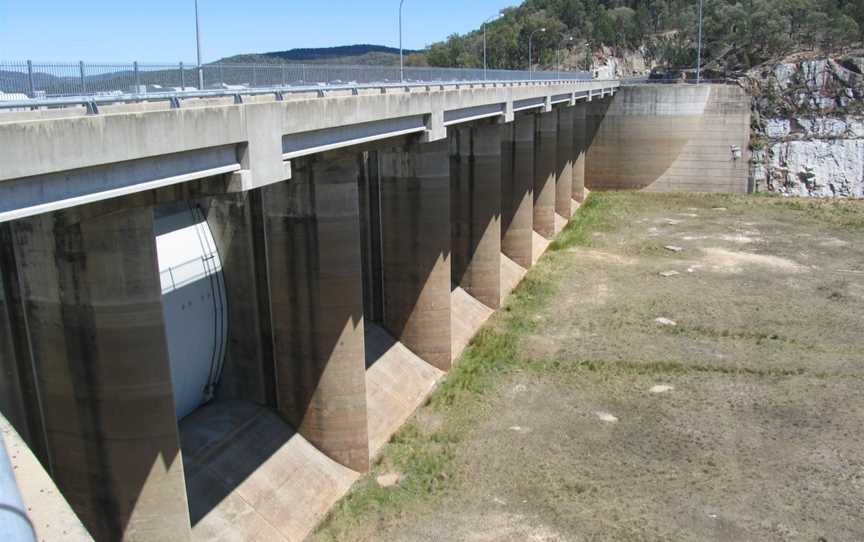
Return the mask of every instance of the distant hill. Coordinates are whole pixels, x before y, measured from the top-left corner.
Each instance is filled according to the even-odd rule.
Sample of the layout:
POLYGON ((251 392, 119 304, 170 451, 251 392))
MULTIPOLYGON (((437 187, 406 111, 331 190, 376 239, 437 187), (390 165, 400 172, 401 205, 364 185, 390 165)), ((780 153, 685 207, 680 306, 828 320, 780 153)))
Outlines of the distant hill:
MULTIPOLYGON (((303 48, 272 52, 235 55, 221 59, 214 63, 257 64, 305 63, 312 64, 320 63, 333 64, 380 65, 389 65, 398 64, 399 49, 385 46, 365 44, 322 48, 303 48)), ((403 51, 406 56, 420 52, 407 49, 403 51)))

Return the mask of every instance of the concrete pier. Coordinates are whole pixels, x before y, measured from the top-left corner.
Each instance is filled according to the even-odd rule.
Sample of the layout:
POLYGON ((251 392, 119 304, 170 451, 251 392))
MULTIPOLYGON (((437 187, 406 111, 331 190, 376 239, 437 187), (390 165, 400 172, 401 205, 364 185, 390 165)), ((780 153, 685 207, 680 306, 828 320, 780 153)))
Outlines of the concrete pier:
POLYGON ((393 337, 426 362, 443 371, 449 370, 451 362, 450 298, 451 278, 450 241, 450 176, 448 145, 446 139, 432 143, 413 143, 403 147, 385 149, 379 153, 383 295, 383 326, 393 337))
POLYGON ((534 177, 533 198, 534 202, 533 219, 533 230, 549 241, 555 234, 556 183, 558 115, 556 111, 546 113, 537 114, 535 146, 534 177))
POLYGON ((303 437, 331 458, 356 471, 366 471, 369 465, 366 408, 364 336, 358 195, 359 159, 354 154, 338 154, 296 161, 293 180, 263 188, 263 209, 266 228, 276 373, 277 409, 303 437))
POLYGON ((558 120, 556 163, 556 197, 555 201, 556 223, 556 233, 560 232, 570 219, 572 212, 573 173, 574 151, 574 115, 572 107, 562 107, 557 110, 558 120))
POLYGON ((572 199, 580 203, 584 201, 585 197, 585 162, 588 145, 587 135, 586 118, 587 104, 579 103, 573 109, 573 149, 572 154, 573 158, 572 171, 573 175, 572 180, 572 199))
POLYGON ((33 351, 33 370, 38 382, 41 410, 45 428, 48 471, 95 540, 188 540, 190 525, 183 470, 174 411, 151 207, 137 207, 101 216, 79 216, 73 211, 43 215, 16 222, 13 228, 23 294, 28 313, 27 324, 33 351))
POLYGON ((451 201, 451 263, 452 285, 463 289, 470 295, 492 309, 499 307, 501 292, 501 230, 502 156, 501 127, 495 124, 479 124, 452 130, 450 137, 451 166, 450 179, 451 201))
POLYGON ((517 115, 513 123, 507 123, 502 129, 502 176, 501 249, 504 255, 524 269, 530 268, 532 264, 532 250, 534 174, 535 115, 517 115))

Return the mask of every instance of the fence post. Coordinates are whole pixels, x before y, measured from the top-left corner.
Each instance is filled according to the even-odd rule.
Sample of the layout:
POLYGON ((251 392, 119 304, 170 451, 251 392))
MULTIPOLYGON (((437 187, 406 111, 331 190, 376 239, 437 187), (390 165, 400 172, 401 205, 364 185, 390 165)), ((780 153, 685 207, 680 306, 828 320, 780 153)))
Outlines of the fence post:
POLYGON ((31 60, 27 60, 28 77, 29 95, 30 98, 35 98, 35 89, 33 73, 32 62, 31 60))
POLYGON ((140 79, 139 66, 137 61, 134 61, 133 64, 134 73, 135 93, 140 93, 140 79))
POLYGON ((85 78, 85 67, 83 61, 79 61, 80 82, 82 90, 82 94, 86 94, 87 90, 85 78))
POLYGON ((179 71, 180 77, 181 91, 185 91, 185 79, 184 66, 182 60, 179 64, 179 71))

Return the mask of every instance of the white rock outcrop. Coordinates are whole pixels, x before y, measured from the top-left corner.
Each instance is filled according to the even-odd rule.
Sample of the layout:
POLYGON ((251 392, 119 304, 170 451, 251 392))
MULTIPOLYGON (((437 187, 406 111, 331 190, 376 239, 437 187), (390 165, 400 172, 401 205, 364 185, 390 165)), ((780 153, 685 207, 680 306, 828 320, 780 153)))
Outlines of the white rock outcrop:
POLYGON ((864 62, 861 58, 839 60, 829 59, 777 64, 773 67, 756 69, 751 72, 748 83, 754 102, 754 136, 759 145, 751 154, 752 177, 758 190, 767 190, 794 196, 864 198, 864 62))

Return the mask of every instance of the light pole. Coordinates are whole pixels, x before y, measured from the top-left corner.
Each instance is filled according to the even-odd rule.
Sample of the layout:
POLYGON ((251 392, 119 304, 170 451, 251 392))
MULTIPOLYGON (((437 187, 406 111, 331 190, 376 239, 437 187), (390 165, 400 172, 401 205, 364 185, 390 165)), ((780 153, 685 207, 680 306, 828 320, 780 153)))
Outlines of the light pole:
POLYGON ((403 45, 402 36, 402 17, 403 5, 405 0, 400 0, 399 11, 399 36, 400 58, 400 78, 401 82, 405 82, 404 73, 403 45))
MULTIPOLYGON (((562 79, 561 78, 561 66, 560 55, 561 49, 560 44, 556 52, 556 57, 558 76, 558 80, 562 79)), ((574 37, 568 36, 562 41, 566 42, 570 42, 574 41, 574 37)), ((563 33, 561 37, 564 37, 563 33)))
POLYGON ((202 91, 204 86, 203 79, 202 59, 201 48, 200 25, 199 15, 198 0, 195 0, 196 35, 197 55, 198 81, 198 89, 202 91))
POLYGON ((483 54, 484 76, 484 81, 487 80, 487 24, 493 20, 496 20, 502 16, 502 12, 496 15, 491 17, 484 21, 483 25, 483 54))
POLYGON ((703 0, 700 0, 699 5, 699 23, 698 42, 697 65, 697 85, 701 84, 701 70, 702 48, 703 19, 703 0))
POLYGON ((528 60, 529 64, 529 78, 533 81, 533 62, 532 64, 533 52, 532 43, 534 35, 539 32, 542 33, 546 32, 546 27, 540 28, 533 31, 529 36, 529 56, 528 60))

